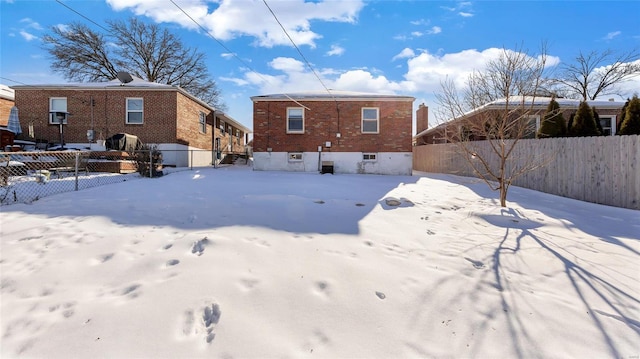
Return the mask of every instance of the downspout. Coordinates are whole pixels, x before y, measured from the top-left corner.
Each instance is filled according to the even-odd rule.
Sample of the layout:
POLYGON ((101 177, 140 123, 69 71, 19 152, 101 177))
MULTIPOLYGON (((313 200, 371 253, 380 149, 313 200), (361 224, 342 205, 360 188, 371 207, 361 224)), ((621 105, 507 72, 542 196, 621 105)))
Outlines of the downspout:
POLYGON ((211 141, 212 139, 211 148, 212 160, 212 164, 215 169, 216 165, 216 158, 215 139, 216 119, 216 113, 215 108, 212 113, 213 117, 212 122, 212 134, 211 141))

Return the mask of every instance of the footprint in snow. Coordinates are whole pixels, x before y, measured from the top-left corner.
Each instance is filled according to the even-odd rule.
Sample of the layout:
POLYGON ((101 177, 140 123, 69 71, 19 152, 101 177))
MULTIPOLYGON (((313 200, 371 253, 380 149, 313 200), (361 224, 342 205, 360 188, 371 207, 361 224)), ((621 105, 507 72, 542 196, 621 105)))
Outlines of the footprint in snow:
POLYGON ((211 343, 215 339, 215 334, 213 331, 220 319, 221 315, 221 311, 219 305, 216 303, 212 303, 208 302, 204 307, 196 311, 192 309, 186 310, 183 315, 182 334, 189 337, 192 336, 198 336, 202 335, 207 343, 211 343))
POLYGON ((202 255, 204 251, 206 246, 210 244, 210 239, 209 241, 207 237, 204 238, 199 240, 193 243, 191 251, 194 254, 198 255, 198 256, 202 255))

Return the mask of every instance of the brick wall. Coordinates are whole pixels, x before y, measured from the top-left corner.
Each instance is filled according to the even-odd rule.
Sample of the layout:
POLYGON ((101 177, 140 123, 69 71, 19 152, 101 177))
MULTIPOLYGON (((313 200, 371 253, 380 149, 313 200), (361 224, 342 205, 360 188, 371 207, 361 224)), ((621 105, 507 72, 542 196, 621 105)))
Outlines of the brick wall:
POLYGON ((429 128, 428 121, 428 107, 423 104, 420 104, 418 109, 416 112, 416 134, 421 132, 429 128))
POLYGON ((32 122, 35 137, 53 142, 60 142, 59 126, 49 124, 48 118, 50 97, 67 97, 67 109, 70 114, 68 124, 64 126, 64 138, 66 143, 87 143, 87 130, 91 129, 93 124, 96 140, 100 135, 105 139, 117 133, 124 132, 138 136, 144 143, 176 143, 176 135, 177 91, 161 91, 130 89, 73 90, 61 89, 35 89, 16 89, 15 94, 15 103, 19 110, 21 124, 24 128, 32 122), (142 125, 125 123, 127 97, 144 98, 144 120, 142 125))
POLYGON ((254 152, 266 152, 268 147, 274 152, 289 152, 293 151, 308 152, 315 152, 321 144, 324 152, 411 152, 412 132, 412 101, 338 101, 339 117, 336 102, 332 101, 300 101, 308 110, 304 109, 304 134, 286 134, 286 107, 300 107, 291 101, 254 101, 253 145, 254 152), (379 107, 379 134, 363 134, 361 131, 362 107, 379 107), (331 142, 330 149, 323 146, 327 140, 331 142), (337 138, 335 133, 340 133, 341 137, 337 138))

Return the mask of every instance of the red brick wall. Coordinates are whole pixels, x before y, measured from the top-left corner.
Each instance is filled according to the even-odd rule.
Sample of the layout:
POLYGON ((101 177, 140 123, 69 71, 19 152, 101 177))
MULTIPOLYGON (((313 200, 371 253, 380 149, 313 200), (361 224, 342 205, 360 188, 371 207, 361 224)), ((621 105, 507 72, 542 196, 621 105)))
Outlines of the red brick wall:
POLYGON ((181 144, 187 145, 201 149, 212 150, 212 134, 213 124, 213 111, 192 100, 183 94, 179 93, 177 99, 178 108, 177 113, 177 142, 181 144), (198 115, 202 112, 206 115, 206 132, 202 133, 198 115))
POLYGON ((34 134, 37 139, 44 139, 54 142, 59 142, 59 125, 50 125, 48 120, 49 104, 49 97, 67 97, 67 110, 71 114, 68 120, 68 124, 64 126, 64 137, 66 143, 87 143, 87 132, 92 126, 91 98, 93 98, 93 127, 96 132, 96 140, 101 133, 104 139, 114 134, 124 132, 138 136, 144 143, 176 143, 176 131, 177 91, 160 91, 129 89, 74 90, 58 89, 37 89, 15 89, 15 102, 20 114, 21 125, 25 128, 32 122, 34 127, 34 134), (144 125, 125 124, 127 97, 144 98, 144 125))
POLYGON ((428 129, 428 107, 423 104, 420 104, 418 109, 416 112, 416 134, 428 129))
POLYGON ((308 151, 317 151, 319 145, 323 145, 323 151, 330 152, 411 152, 412 134, 412 101, 339 101, 339 117, 335 101, 299 101, 309 109, 304 109, 304 134, 286 134, 286 107, 300 107, 291 101, 255 101, 253 114, 254 118, 253 129, 254 152, 263 152, 270 148, 273 152, 308 151), (361 134, 361 111, 362 107, 379 107, 379 134, 361 134), (330 141, 332 145, 328 148, 324 147, 325 141, 330 141), (335 136, 338 132, 342 135, 339 139, 335 136))

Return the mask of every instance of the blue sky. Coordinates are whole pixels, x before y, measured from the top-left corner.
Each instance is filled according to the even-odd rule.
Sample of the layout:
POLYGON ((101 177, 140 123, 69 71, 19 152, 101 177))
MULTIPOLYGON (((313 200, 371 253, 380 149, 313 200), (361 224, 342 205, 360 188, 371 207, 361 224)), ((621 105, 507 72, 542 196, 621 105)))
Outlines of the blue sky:
MULTIPOLYGON (((476 1, 454 2, 430 1, 333 1, 265 0, 328 89, 390 93, 416 97, 414 108, 423 103, 434 109, 437 105, 433 97, 445 77, 461 82, 471 71, 480 69, 503 48, 514 49, 521 47, 535 54, 541 43, 546 41, 552 64, 569 63, 580 53, 609 49, 623 51, 640 47, 640 1, 476 1)), ((0 52, 0 83, 10 86, 20 84, 66 83, 65 79, 50 70, 48 54, 41 48, 41 37, 53 27, 79 21, 98 31, 104 31, 78 13, 105 27, 107 20, 125 19, 136 16, 146 21, 161 23, 181 38, 185 45, 206 52, 209 71, 217 82, 231 117, 252 128, 252 96, 272 93, 323 90, 323 86, 288 39, 263 1, 237 0, 208 1, 202 0, 45 0, 0 0, 1 39, 0 52), (179 9, 185 11, 224 46, 203 31, 179 9)), ((640 91, 640 78, 622 86, 624 97, 640 91)))

